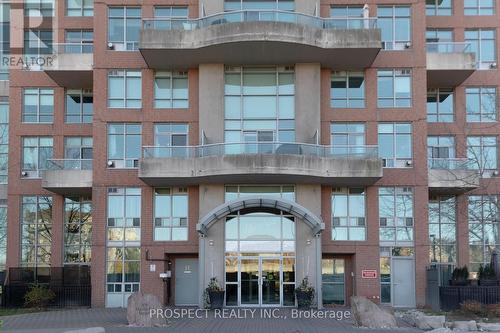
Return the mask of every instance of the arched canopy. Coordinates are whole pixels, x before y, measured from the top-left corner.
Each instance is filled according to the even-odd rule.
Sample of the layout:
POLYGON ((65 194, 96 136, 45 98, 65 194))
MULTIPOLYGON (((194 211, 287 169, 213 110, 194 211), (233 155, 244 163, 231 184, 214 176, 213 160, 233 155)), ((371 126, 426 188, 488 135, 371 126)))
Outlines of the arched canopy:
POLYGON ((243 209, 260 207, 277 209, 290 214, 304 221, 311 229, 313 235, 320 234, 324 228, 324 224, 321 219, 304 207, 292 201, 280 198, 244 197, 224 203, 215 208, 203 217, 197 225, 197 229, 200 234, 205 235, 212 224, 230 214, 243 209))

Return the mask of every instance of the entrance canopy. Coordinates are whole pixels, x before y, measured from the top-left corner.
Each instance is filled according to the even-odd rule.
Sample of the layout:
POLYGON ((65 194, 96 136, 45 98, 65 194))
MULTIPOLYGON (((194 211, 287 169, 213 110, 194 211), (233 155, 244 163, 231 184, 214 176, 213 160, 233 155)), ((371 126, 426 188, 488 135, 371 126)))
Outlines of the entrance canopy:
POLYGON ((280 198, 263 197, 245 197, 227 202, 215 208, 203 217, 197 225, 198 232, 202 235, 206 235, 208 230, 212 224, 232 213, 234 213, 240 210, 250 208, 270 208, 277 209, 290 214, 304 221, 311 229, 314 236, 321 233, 325 226, 321 219, 304 207, 292 201, 280 198))

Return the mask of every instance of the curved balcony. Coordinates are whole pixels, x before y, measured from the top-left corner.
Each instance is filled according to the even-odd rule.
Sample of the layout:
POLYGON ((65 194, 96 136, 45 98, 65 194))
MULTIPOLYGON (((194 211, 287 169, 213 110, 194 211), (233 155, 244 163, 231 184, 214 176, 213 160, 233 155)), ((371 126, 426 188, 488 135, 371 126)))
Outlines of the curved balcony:
POLYGON ((430 158, 428 161, 428 176, 429 190, 434 193, 451 194, 459 194, 478 188, 480 179, 479 171, 473 169, 474 161, 466 158, 430 158))
POLYGON ((196 66, 202 63, 213 63, 258 65, 274 63, 288 64, 317 62, 329 67, 346 69, 355 68, 365 68, 371 65, 381 48, 381 39, 380 30, 376 28, 376 18, 323 18, 294 12, 273 10, 244 10, 221 13, 196 19, 165 18, 145 19, 142 28, 139 49, 150 68, 163 68, 196 66))
POLYGON ((257 183, 282 182, 333 184, 341 186, 348 185, 367 185, 372 184, 382 177, 382 160, 378 158, 377 146, 328 146, 298 143, 262 142, 260 143, 225 143, 183 147, 173 146, 155 146, 143 148, 143 157, 139 164, 139 177, 145 182, 153 186, 168 186, 226 182, 245 183, 257 183))
POLYGON ((476 70, 475 55, 471 50, 469 43, 459 42, 429 42, 426 44, 427 72, 427 82, 429 87, 454 87, 461 84, 476 70))
POLYGON ((47 159, 47 165, 48 169, 43 172, 42 177, 42 187, 52 192, 64 195, 90 195, 92 191, 93 175, 91 159, 47 159))

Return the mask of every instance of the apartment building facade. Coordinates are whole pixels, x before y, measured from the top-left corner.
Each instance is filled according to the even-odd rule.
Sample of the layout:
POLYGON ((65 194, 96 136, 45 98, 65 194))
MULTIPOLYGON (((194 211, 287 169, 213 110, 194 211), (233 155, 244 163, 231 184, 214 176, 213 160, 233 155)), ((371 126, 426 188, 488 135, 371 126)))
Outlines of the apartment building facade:
POLYGON ((40 277, 49 273, 48 267, 83 265, 91 266, 92 304, 96 307, 124 307, 130 294, 139 290, 156 295, 168 305, 204 305, 204 289, 214 276, 225 290, 225 306, 296 306, 294 287, 305 278, 317 289, 315 302, 319 307, 349 303, 349 296, 358 295, 399 308, 426 305, 426 269, 435 264, 446 274, 453 267, 467 265, 473 275, 500 244, 497 213, 498 177, 497 138, 499 134, 497 92, 500 81, 497 65, 500 0, 323 1, 303 0, 248 1, 244 0, 54 0, 13 1, 2 6, 3 54, 0 87, 0 125, 5 133, 0 144, 0 197, 3 268, 32 267, 40 277))

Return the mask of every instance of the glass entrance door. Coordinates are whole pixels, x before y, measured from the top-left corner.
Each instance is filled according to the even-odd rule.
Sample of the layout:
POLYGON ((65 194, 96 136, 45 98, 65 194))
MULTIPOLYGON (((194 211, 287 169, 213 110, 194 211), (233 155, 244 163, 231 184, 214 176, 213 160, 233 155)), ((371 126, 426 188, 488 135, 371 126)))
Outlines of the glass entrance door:
POLYGON ((280 258, 242 258, 240 262, 240 291, 241 289, 240 304, 243 306, 278 306, 282 304, 281 281, 281 269, 282 267, 280 258))
POLYGON ((261 258, 261 263, 260 267, 261 271, 261 287, 262 299, 261 305, 280 305, 281 301, 281 288, 280 269, 281 267, 279 259, 271 259, 261 258))
POLYGON ((260 305, 260 299, 259 295, 260 285, 259 281, 260 279, 260 267, 258 258, 253 259, 241 259, 240 264, 240 271, 241 305, 260 305))

